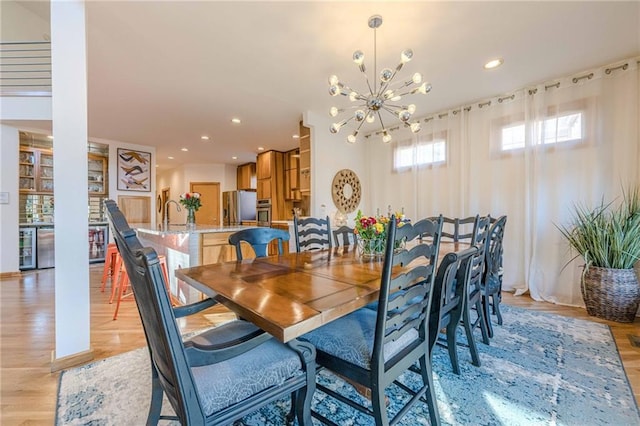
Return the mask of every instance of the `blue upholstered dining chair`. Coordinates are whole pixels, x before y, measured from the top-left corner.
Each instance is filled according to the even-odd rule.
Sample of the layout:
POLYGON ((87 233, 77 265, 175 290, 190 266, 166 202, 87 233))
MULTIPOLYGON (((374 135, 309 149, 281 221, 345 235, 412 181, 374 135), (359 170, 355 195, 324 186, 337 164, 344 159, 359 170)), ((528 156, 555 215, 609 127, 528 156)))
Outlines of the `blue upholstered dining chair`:
POLYGON ((174 419, 185 425, 227 425, 273 401, 291 396, 292 406, 287 419, 291 421, 296 415, 300 425, 311 425, 310 405, 315 387, 315 350, 307 343, 295 341, 291 344, 284 345, 249 322, 236 320, 208 330, 183 341, 175 317, 187 315, 213 305, 215 301, 208 299, 191 305, 172 308, 156 253, 152 248, 142 246, 114 201, 108 199, 105 204, 117 246, 127 269, 147 341, 151 362, 151 402, 147 421, 147 425, 156 425, 160 419, 174 419), (177 416, 161 416, 164 393, 177 416))
POLYGON ((284 230, 267 227, 260 227, 258 228, 251 228, 238 231, 229 236, 229 244, 235 246, 237 260, 242 260, 243 258, 241 246, 242 241, 249 243, 255 252, 256 257, 264 257, 268 255, 267 248, 272 241, 277 240, 278 244, 278 254, 283 254, 283 241, 289 241, 290 236, 288 232, 284 230))
MULTIPOLYGON (((441 221, 435 222, 426 219, 397 228, 395 218, 391 217, 381 277, 380 292, 377 311, 363 308, 327 324, 302 336, 301 339, 310 342, 316 347, 318 364, 354 382, 371 389, 372 410, 319 384, 317 389, 372 416, 376 425, 396 424, 415 403, 425 398, 428 406, 431 425, 440 424, 433 383, 431 361, 429 354, 429 317, 434 284, 435 266, 438 256, 441 221), (400 375, 409 369, 418 360, 422 379, 422 387, 416 391, 401 385, 397 386, 411 395, 406 404, 390 421, 385 402, 385 389, 395 383, 400 375), (395 241, 406 239, 406 248, 394 251, 395 241), (432 240, 419 238, 424 235, 431 236, 432 240)), ((313 417, 322 418, 320 414, 314 412, 313 417)))
POLYGON ((483 277, 481 284, 482 298, 482 304, 490 338, 494 335, 491 317, 492 313, 496 315, 498 324, 502 325, 503 321, 499 306, 501 301, 501 295, 503 275, 503 240, 507 216, 502 216, 492 221, 488 233, 488 237, 486 242, 485 261, 485 265, 483 277))
POLYGON ((331 236, 331 230, 330 221, 328 215, 325 219, 311 217, 307 218, 301 218, 296 215, 294 218, 294 231, 296 247, 296 252, 309 251, 315 251, 325 249, 329 249, 332 247, 331 236))

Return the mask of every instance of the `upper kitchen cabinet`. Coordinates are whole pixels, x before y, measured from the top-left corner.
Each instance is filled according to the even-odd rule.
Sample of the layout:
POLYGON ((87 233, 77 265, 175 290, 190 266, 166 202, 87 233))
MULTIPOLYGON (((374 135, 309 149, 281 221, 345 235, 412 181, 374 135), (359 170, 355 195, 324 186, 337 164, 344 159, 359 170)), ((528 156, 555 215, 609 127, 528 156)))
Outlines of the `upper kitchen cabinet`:
POLYGON ((285 167, 284 165, 285 173, 284 177, 285 179, 285 200, 296 201, 301 200, 301 194, 299 188, 299 184, 300 180, 299 175, 299 149, 294 149, 285 153, 285 167))
POLYGON ((267 199, 271 200, 271 206, 272 220, 280 220, 286 218, 285 206, 284 181, 284 153, 277 151, 267 151, 258 155, 257 160, 257 200, 263 200, 267 199))
POLYGON ((300 129, 299 174, 300 179, 298 188, 302 195, 310 195, 311 185, 310 183, 311 179, 311 152, 310 133, 310 129, 300 123, 300 129))
POLYGON ((256 163, 252 162, 238 166, 237 171, 237 190, 256 190, 257 188, 256 163))
POLYGON ((34 148, 21 147, 19 155, 19 190, 23 193, 44 193, 49 194, 53 193, 53 155, 51 151, 42 149, 34 148))
POLYGON ((107 192, 106 185, 108 184, 107 179, 107 158, 93 154, 88 154, 88 193, 91 195, 105 195, 107 192))

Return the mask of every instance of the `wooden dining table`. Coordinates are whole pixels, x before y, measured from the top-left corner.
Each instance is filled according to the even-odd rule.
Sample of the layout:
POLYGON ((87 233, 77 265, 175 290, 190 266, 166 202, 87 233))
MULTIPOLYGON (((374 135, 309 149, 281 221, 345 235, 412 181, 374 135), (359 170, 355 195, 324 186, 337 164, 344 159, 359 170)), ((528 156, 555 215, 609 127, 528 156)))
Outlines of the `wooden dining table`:
MULTIPOLYGON (((204 294, 214 298, 241 317, 255 324, 282 342, 288 342, 331 321, 355 311, 378 299, 383 261, 379 258, 364 258, 354 246, 348 246, 313 252, 292 253, 238 261, 203 265, 176 270, 174 275, 204 294)), ((450 252, 455 252, 468 247, 466 243, 440 242, 439 260, 450 252)), ((392 273, 401 273, 402 267, 396 267, 392 273)))

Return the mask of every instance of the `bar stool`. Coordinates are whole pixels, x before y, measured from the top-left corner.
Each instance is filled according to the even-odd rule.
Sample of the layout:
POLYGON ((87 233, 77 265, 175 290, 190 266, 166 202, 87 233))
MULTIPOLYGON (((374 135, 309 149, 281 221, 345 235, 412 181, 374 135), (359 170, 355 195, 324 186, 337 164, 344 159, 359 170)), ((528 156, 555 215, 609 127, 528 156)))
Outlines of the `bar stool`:
MULTIPOLYGON (((113 320, 116 320, 119 311, 120 303, 123 299, 133 296, 133 291, 127 292, 129 285, 129 278, 125 267, 121 257, 118 252, 116 263, 116 267, 118 271, 118 275, 116 279, 117 286, 111 286, 114 291, 117 288, 118 295, 117 296, 116 308, 114 312, 113 320)), ((166 260, 166 256, 162 255, 158 255, 158 259, 168 288, 169 286, 168 273, 166 260)), ((168 289, 172 305, 178 304, 177 302, 170 292, 169 288, 168 289)), ((112 302, 115 291, 112 292, 112 299, 110 303, 112 302)))
POLYGON ((112 287, 114 286, 114 282, 113 278, 115 270, 115 266, 116 256, 118 256, 117 248, 115 243, 109 243, 107 247, 101 283, 101 292, 105 291, 107 279, 109 279, 112 287))

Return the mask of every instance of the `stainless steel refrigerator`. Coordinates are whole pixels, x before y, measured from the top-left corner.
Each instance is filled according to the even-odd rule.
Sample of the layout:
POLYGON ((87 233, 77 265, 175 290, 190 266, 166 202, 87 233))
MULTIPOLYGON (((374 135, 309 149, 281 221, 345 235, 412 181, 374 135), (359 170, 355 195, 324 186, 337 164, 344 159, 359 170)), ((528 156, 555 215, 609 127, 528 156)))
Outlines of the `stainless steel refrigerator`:
POLYGON ((256 221, 256 192, 239 190, 237 191, 226 191, 222 193, 223 219, 223 225, 227 226, 232 225, 240 225, 242 221, 256 221))

